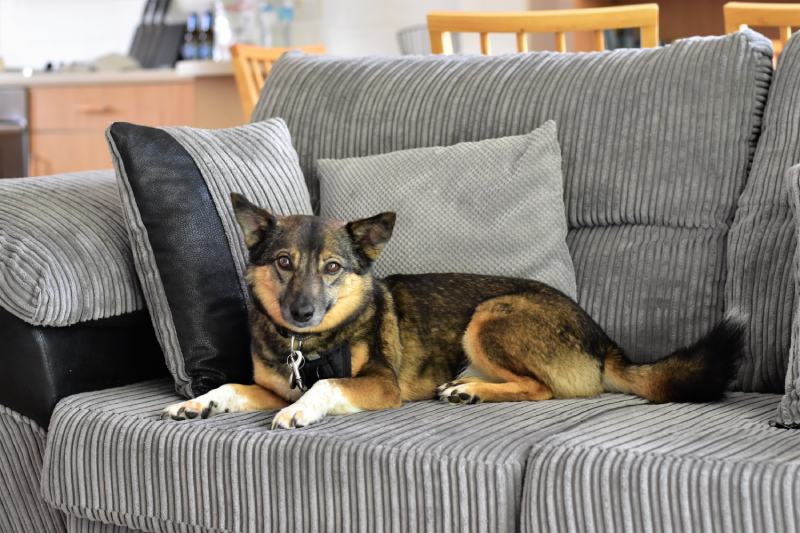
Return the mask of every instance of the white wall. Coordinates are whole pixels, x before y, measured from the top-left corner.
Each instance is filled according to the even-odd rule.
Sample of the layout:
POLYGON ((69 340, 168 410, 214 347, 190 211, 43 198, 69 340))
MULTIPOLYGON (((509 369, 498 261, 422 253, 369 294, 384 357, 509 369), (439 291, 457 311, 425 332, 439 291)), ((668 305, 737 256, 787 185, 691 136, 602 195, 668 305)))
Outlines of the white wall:
POLYGON ((65 62, 90 60, 108 52, 126 53, 144 4, 144 0, 0 0, 0 55, 8 66, 25 66, 43 67, 47 61, 65 62))
MULTIPOLYGON (((322 34, 327 49, 335 55, 398 54, 396 32, 405 27, 418 24, 425 24, 427 13, 431 11, 514 11, 527 9, 528 0, 325 0, 322 6, 323 17, 322 34)), ((509 36, 492 36, 493 49, 498 53, 514 50, 514 38, 509 36)), ((479 49, 478 38, 476 34, 473 39, 462 39, 463 52, 478 53, 479 49)))
MULTIPOLYGON (((87 61, 109 52, 123 53, 127 51, 144 4, 144 0, 0 0, 0 55, 8 66, 33 66, 41 69, 47 61, 62 62, 87 61)), ((416 24, 424 24, 426 12, 437 10, 523 10, 528 8, 529 0, 299 0, 296 26, 293 33, 296 44, 324 43, 331 54, 341 55, 398 54, 395 33, 401 28, 416 24)), ((213 0, 176 0, 176 9, 189 11, 209 8, 213 0)), ((513 51, 513 38, 509 36, 492 36, 493 52, 513 51)), ((465 52, 478 52, 477 35, 461 40, 465 52)))

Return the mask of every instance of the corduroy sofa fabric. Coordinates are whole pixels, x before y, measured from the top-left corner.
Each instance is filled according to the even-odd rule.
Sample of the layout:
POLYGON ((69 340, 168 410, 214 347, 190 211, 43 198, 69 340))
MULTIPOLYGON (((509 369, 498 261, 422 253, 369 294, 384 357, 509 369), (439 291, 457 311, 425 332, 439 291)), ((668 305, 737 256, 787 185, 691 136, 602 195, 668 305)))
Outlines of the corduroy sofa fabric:
POLYGON ((747 184, 738 202, 735 220, 728 238, 728 270, 725 294, 727 308, 738 308, 750 315, 748 349, 736 383, 741 390, 782 392, 788 362, 795 293, 795 275, 793 261, 796 239, 785 175, 790 166, 800 164, 800 35, 794 35, 783 48, 770 89, 760 138, 747 184))
MULTIPOLYGON (((67 515, 67 533, 137 533, 144 530, 139 529, 133 529, 123 526, 90 520, 72 515, 67 515)), ((187 533, 196 532, 197 529, 185 528, 181 530, 175 530, 187 533)))
POLYGON ((64 516, 45 502, 40 493, 40 481, 42 464, 45 448, 46 432, 33 421, 0 404, 0 495, 0 531, 7 533, 35 532, 60 533, 66 530, 64 516))
POLYGON ((247 310, 250 301, 245 278, 246 250, 231 204, 230 193, 237 192, 278 215, 310 214, 310 200, 288 131, 283 121, 276 119, 234 128, 215 130, 188 128, 152 128, 123 123, 111 124, 107 135, 117 173, 122 204, 129 231, 137 271, 158 338, 178 391, 188 397, 197 396, 228 382, 249 382, 252 376, 247 310))
POLYGON ((685 39, 659 49, 580 54, 536 53, 490 57, 458 56, 342 59, 289 53, 274 65, 253 118, 284 117, 291 131, 305 176, 313 192, 317 189, 316 159, 356 157, 407 149, 523 134, 552 118, 556 122, 562 152, 570 249, 576 271, 579 303, 638 361, 649 361, 701 336, 723 317, 727 234, 755 149, 772 70, 770 43, 750 31, 719 37, 685 39))
MULTIPOLYGON (((791 329, 791 346, 785 382, 785 392, 778 409, 773 423, 780 427, 796 429, 800 428, 800 311, 797 307, 800 303, 800 257, 795 253, 793 257, 792 285, 794 292, 794 298, 793 302, 794 310, 791 329)), ((800 164, 790 168, 786 174, 786 186, 791 203, 793 227, 795 238, 800 235, 800 164)))
POLYGON ((387 211, 397 212, 397 219, 391 239, 374 266, 374 274, 383 277, 393 274, 421 274, 435 272, 459 272, 533 279, 549 284, 574 299, 576 295, 574 266, 566 242, 567 227, 563 202, 563 178, 555 122, 550 121, 528 134, 441 147, 421 148, 359 158, 317 161, 322 193, 321 215, 341 220, 354 220, 387 211))
POLYGON ((133 260, 113 171, 84 172, 32 178, 0 179, 0 307, 32 325, 63 326, 130 313, 142 309, 144 302, 134 268, 133 260))
POLYGON ((773 414, 780 397, 772 394, 735 393, 721 404, 675 404, 627 406, 601 415, 539 443, 532 450, 527 464, 520 531, 525 533, 598 532, 642 533, 669 532, 786 532, 800 530, 800 507, 796 504, 800 490, 800 433, 767 427, 767 421, 773 414))
POLYGON ((518 526, 525 465, 532 446, 603 412, 643 402, 631 396, 609 395, 594 399, 457 406, 437 401, 411 402, 398 409, 331 417, 299 431, 268 430, 273 412, 216 415, 208 419, 179 422, 159 419, 163 407, 178 400, 169 382, 159 381, 73 396, 58 404, 51 423, 42 481, 43 497, 56 508, 80 517, 156 532, 210 531, 252 533, 267 531, 395 531, 484 532, 514 531, 518 526))

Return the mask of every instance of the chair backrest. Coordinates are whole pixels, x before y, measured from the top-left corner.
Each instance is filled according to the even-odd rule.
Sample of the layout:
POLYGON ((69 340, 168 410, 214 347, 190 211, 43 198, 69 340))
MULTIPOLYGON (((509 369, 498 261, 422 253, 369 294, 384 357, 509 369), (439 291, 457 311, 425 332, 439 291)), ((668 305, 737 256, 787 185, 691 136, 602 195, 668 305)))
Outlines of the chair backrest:
MULTIPOLYGON (((396 34, 399 50, 401 55, 426 55, 431 53, 430 39, 427 24, 418 24, 400 29, 396 34)), ((459 53, 460 49, 460 42, 458 34, 453 36, 453 47, 454 53, 459 53)))
POLYGON ((792 34, 792 27, 800 27, 800 3, 788 4, 747 2, 728 2, 723 6, 725 29, 726 34, 738 31, 743 27, 776 27, 780 30, 778 39, 772 39, 776 58, 792 34))
POLYGON ((428 14, 428 23, 432 52, 439 54, 453 54, 451 32, 480 33, 481 54, 490 55, 489 33, 516 33, 516 45, 519 52, 527 51, 527 33, 555 33, 556 50, 560 52, 567 51, 565 32, 588 31, 593 33, 593 48, 599 52, 605 49, 604 29, 640 28, 641 47, 658 47, 658 4, 640 4, 628 6, 558 10, 541 10, 521 12, 435 12, 428 14))
POLYGON ((313 54, 325 54, 325 46, 317 45, 291 47, 269 48, 243 44, 236 44, 231 47, 232 60, 235 76, 245 120, 249 121, 252 112, 258 100, 262 88, 273 63, 279 59, 286 51, 297 50, 313 54))

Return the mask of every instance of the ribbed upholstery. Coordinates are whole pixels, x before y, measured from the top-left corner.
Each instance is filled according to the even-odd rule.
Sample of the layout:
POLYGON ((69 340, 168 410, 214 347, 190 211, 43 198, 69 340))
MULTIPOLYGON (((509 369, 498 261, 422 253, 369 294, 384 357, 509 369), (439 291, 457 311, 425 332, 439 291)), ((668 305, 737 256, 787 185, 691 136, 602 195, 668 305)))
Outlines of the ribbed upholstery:
POLYGON ((800 161, 800 36, 795 34, 782 51, 770 90, 761 135, 747 184, 739 200, 735 220, 728 238, 728 275, 725 290, 726 308, 737 307, 751 316, 747 354, 739 373, 736 386, 744 390, 780 392, 783 388, 789 353, 791 324, 795 290, 793 263, 796 240, 784 173, 800 161))
POLYGON ((143 308, 143 300, 134 268, 113 171, 108 170, 31 178, 0 179, 0 306, 21 319, 33 325, 62 326, 129 313, 143 308))
POLYGON ((490 57, 467 56, 341 59, 288 54, 275 64, 253 116, 257 119, 279 116, 287 120, 311 192, 317 191, 316 159, 354 157, 424 146, 444 145, 524 133, 550 119, 556 120, 562 153, 570 247, 576 267, 579 303, 636 359, 645 362, 699 337, 724 315, 725 239, 754 152, 771 73, 769 41, 749 31, 722 37, 692 38, 659 49, 580 54, 535 53, 490 57))
POLYGON ((692 404, 638 405, 606 413, 538 444, 532 450, 527 464, 520 530, 526 533, 595 532, 667 533, 674 532, 787 532, 800 530, 800 433, 770 428, 765 424, 773 414, 779 399, 778 395, 737 393, 722 404, 692 404))
POLYGON ((110 524, 91 520, 69 515, 67 518, 67 533, 133 533, 147 530, 142 530, 132 529, 114 524, 110 524))
POLYGON ((322 193, 321 215, 341 220, 353 220, 386 211, 396 212, 397 218, 391 240, 374 266, 375 275, 383 277, 393 274, 420 274, 434 272, 461 272, 533 279, 549 284, 574 299, 576 295, 575 272, 566 242, 567 228, 564 210, 561 159, 554 122, 550 121, 528 134, 441 147, 421 148, 359 158, 317 161, 322 193))
POLYGON ((63 515, 46 504, 40 494, 40 477, 46 437, 45 432, 35 422, 0 404, 0 495, 0 533, 17 533, 38 532, 57 533, 65 531, 65 523, 63 515))
MULTIPOLYGON (((794 292, 794 311, 791 328, 791 343, 788 363, 786 371, 785 392, 777 411, 773 423, 781 427, 799 429, 800 425, 800 309, 796 308, 800 305, 800 261, 800 255, 794 253, 793 260, 792 284, 794 292)), ((786 185, 793 215, 792 219, 795 239, 800 233, 800 164, 790 168, 786 174, 786 185)))
POLYGON ((597 399, 458 406, 433 401, 410 403, 398 409, 329 418, 299 431, 268 430, 271 413, 231 414, 185 422, 159 420, 162 407, 177 400, 170 383, 152 382, 69 397, 58 405, 51 423, 41 489, 47 502, 75 516, 156 532, 210 531, 251 532, 278 531, 438 531, 514 531, 518 526, 523 472, 531 447, 598 414, 643 402, 630 396, 608 395, 597 399))

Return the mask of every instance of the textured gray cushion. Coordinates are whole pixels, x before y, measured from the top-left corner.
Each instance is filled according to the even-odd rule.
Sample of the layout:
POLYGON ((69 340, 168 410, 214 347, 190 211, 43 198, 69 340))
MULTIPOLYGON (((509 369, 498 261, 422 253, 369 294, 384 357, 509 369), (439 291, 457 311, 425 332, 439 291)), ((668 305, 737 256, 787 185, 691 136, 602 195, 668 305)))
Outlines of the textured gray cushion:
MULTIPOLYGON (((800 429, 800 307, 800 263, 800 255, 794 253, 793 260, 792 282, 789 286, 794 290, 793 310, 791 332, 791 343, 785 381, 785 392, 773 423, 782 427, 800 429)), ((793 214, 793 235, 797 238, 800 234, 800 164, 790 168, 786 174, 786 184, 793 214)), ((790 250, 783 250, 787 254, 794 251, 794 247, 790 247, 790 250)))
POLYGON ((72 396, 58 404, 51 422, 42 477, 42 494, 53 507, 82 517, 155 532, 206 531, 252 533, 291 531, 373 532, 378 531, 501 532, 518 530, 524 471, 531 447, 600 414, 643 402, 639 398, 609 394, 595 399, 455 406, 435 401, 409 403, 398 409, 333 417, 298 431, 269 431, 271 412, 227 414, 185 422, 159 420, 162 407, 177 400, 170 383, 152 382, 72 396))
POLYGON ((321 215, 346 220, 370 216, 383 211, 396 211, 398 216, 393 237, 374 268, 380 277, 396 273, 463 272, 499 275, 536 279, 555 287, 574 298, 576 294, 574 269, 566 242, 567 227, 564 210, 561 159, 554 122, 550 121, 529 134, 444 147, 422 148, 360 158, 317 161, 321 187, 321 215))
MULTIPOLYGON (((72 515, 67 515, 67 531, 70 533, 140 533, 144 530, 138 529, 133 529, 123 526, 96 521, 79 517, 72 515)), ((196 528, 187 531, 198 531, 196 528)), ((181 530, 176 528, 177 532, 181 530)))
POLYGON ((288 54, 275 64, 253 117, 284 117, 291 130, 303 170, 312 187, 316 184, 316 159, 356 157, 418 147, 439 146, 526 133, 551 118, 556 121, 563 162, 569 243, 577 276, 578 301, 636 360, 647 361, 698 338, 723 316, 727 234, 755 147, 771 72, 770 43, 751 31, 726 36, 681 40, 664 48, 581 54, 535 53, 488 57, 469 56, 341 59, 288 54))
POLYGON ((46 432, 33 421, 0 404, 0 484, 0 493, 4 495, 0 500, 0 532, 44 532, 61 533, 66 531, 64 515, 46 504, 40 493, 40 482, 42 465, 45 448, 46 432))
POLYGON ((246 380, 251 372, 246 310, 250 302, 245 278, 246 249, 231 207, 230 192, 239 192, 278 215, 310 213, 310 201, 289 133, 283 121, 276 119, 230 129, 208 130, 189 128, 148 128, 127 124, 113 124, 107 133, 118 177, 122 203, 130 234, 136 268, 156 331, 178 391, 187 396, 197 396, 226 382, 246 380), (164 194, 149 192, 157 186, 163 189, 164 194))
POLYGON ((526 467, 520 532, 528 533, 541 532, 564 533, 578 531, 589 533, 616 532, 628 533, 673 532, 788 532, 800 529, 800 433, 771 428, 765 423, 774 412, 779 396, 770 394, 736 393, 722 403, 704 404, 674 404, 630 406, 603 414, 535 445, 532 449, 526 467))
POLYGON ((785 175, 789 167, 800 162, 800 39, 800 35, 794 35, 783 49, 770 89, 760 138, 747 184, 739 199, 735 220, 728 238, 728 272, 725 290, 726 307, 737 307, 750 314, 749 340, 745 359, 735 385, 744 390, 782 392, 789 356, 790 336, 795 290, 793 259, 796 240, 785 175))
POLYGON ((0 179, 0 306, 32 325, 62 326, 129 313, 143 308, 144 303, 134 268, 113 171, 109 170, 30 178, 0 179))

